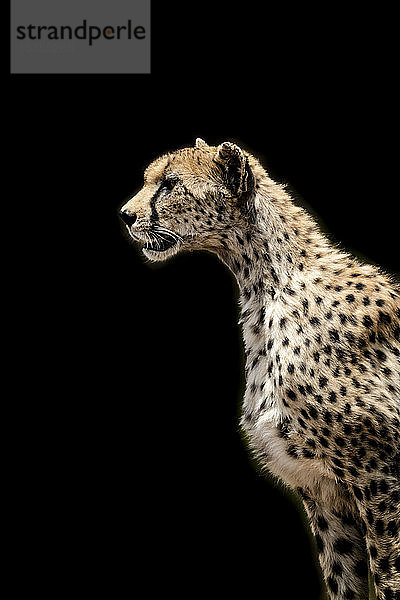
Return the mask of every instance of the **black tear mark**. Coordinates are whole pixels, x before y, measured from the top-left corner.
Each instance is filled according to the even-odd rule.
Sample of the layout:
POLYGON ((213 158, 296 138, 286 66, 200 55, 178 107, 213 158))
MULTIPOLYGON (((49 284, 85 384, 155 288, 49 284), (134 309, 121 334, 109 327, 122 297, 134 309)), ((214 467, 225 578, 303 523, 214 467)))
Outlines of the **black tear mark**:
POLYGON ((156 207, 156 202, 157 200, 160 196, 162 192, 165 183, 161 183, 159 187, 153 196, 150 201, 151 214, 150 215, 150 221, 154 222, 158 222, 159 218, 159 216, 156 207))

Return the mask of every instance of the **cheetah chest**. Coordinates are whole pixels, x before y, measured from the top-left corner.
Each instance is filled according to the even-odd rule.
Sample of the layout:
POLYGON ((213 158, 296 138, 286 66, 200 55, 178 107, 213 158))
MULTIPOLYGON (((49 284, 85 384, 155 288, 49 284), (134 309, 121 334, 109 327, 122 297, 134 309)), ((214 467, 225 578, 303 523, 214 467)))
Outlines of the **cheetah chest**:
POLYGON ((242 426, 246 434, 249 445, 262 467, 266 469, 292 487, 315 487, 323 476, 331 478, 331 474, 327 470, 322 459, 317 457, 310 459, 303 437, 302 433, 290 428, 277 406, 273 405, 260 412, 252 421, 242 418, 242 426))

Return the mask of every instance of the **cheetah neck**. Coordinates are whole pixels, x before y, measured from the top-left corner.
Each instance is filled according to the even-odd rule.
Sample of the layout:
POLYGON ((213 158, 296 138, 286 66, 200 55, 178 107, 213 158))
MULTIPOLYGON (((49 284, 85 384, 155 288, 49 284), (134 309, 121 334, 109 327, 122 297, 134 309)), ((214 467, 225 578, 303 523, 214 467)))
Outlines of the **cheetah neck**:
POLYGON ((317 268, 324 270, 340 261, 340 256, 319 231, 316 222, 301 208, 294 205, 282 187, 268 180, 254 199, 256 210, 254 223, 248 223, 227 238, 224 252, 220 257, 235 275, 240 290, 241 322, 243 329, 244 349, 246 360, 246 390, 243 411, 243 420, 251 421, 252 415, 258 413, 268 405, 275 413, 277 421, 284 419, 287 413, 282 399, 280 400, 279 388, 282 380, 279 354, 271 358, 272 344, 281 336, 280 343, 285 343, 283 332, 279 325, 288 302, 295 308, 298 289, 306 285, 317 268))
POLYGON ((324 269, 324 262, 328 265, 339 262, 343 258, 321 233, 316 222, 304 209, 294 204, 292 200, 282 186, 274 182, 265 175, 258 183, 258 192, 254 199, 254 217, 252 221, 244 217, 241 226, 236 227, 225 236, 223 251, 219 253, 221 258, 235 275, 242 295, 246 297, 253 294, 257 296, 262 295, 272 298, 288 285, 290 281, 298 275, 314 269, 315 267, 324 269))

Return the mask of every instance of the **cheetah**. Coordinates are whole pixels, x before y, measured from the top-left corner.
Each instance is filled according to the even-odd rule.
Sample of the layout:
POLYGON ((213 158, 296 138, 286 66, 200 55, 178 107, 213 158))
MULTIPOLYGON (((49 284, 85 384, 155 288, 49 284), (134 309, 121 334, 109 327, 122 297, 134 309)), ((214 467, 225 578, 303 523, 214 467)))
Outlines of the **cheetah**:
POLYGON ((180 149, 156 159, 145 171, 143 188, 122 207, 120 214, 132 239, 140 243, 146 259, 160 262, 182 251, 206 250, 216 254, 235 276, 240 292, 240 321, 244 343, 246 386, 239 424, 249 448, 259 464, 301 496, 313 532, 329 600, 368 600, 368 575, 371 571, 378 600, 400 600, 400 285, 376 266, 365 264, 327 239, 312 216, 294 201, 284 185, 274 182, 256 158, 230 141, 214 147, 197 138, 194 147, 180 149))

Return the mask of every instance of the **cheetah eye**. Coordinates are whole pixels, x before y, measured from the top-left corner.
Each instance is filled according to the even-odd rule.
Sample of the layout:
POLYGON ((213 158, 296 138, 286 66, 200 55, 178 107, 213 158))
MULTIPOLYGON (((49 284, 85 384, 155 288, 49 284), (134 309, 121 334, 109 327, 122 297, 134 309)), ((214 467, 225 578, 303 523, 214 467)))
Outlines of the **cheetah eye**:
POLYGON ((174 177, 169 177, 163 181, 162 187, 167 190, 170 191, 173 189, 178 182, 178 178, 174 177))

